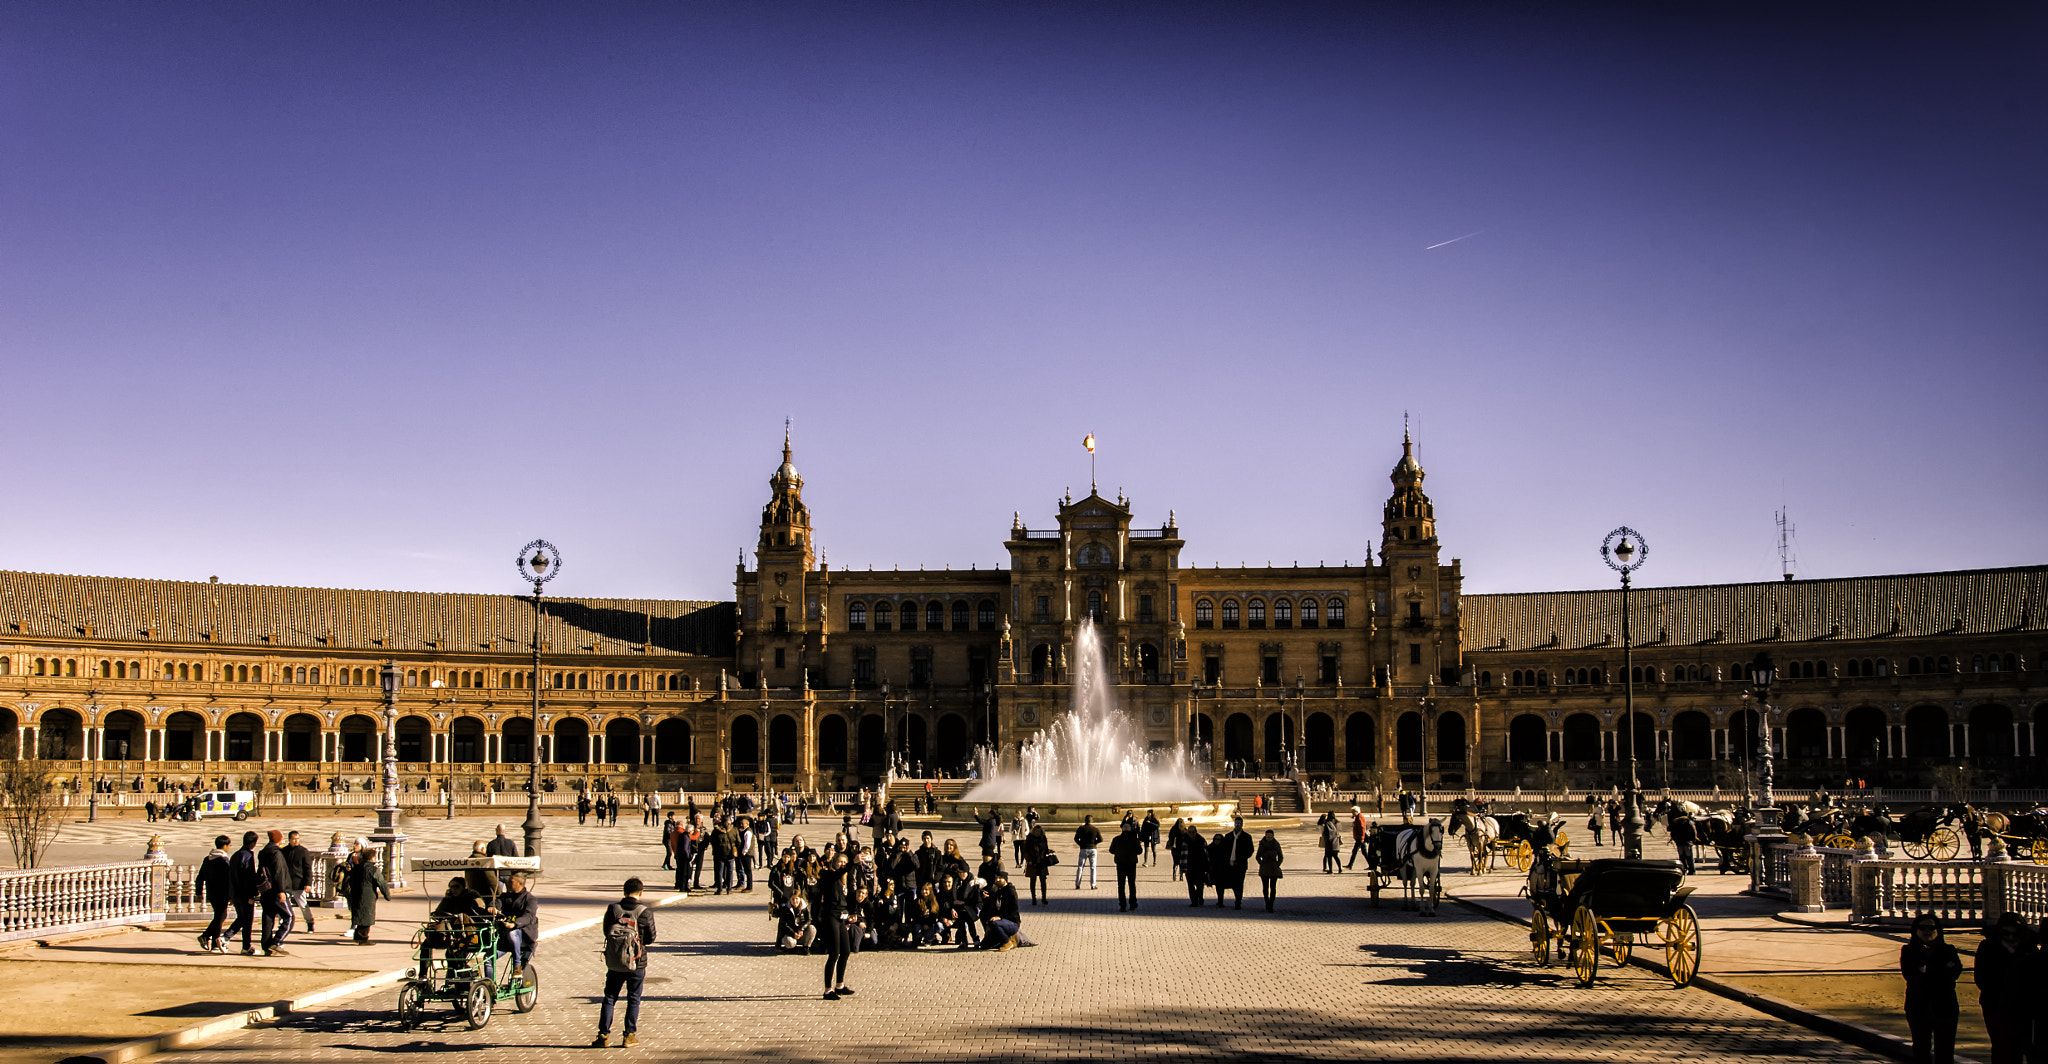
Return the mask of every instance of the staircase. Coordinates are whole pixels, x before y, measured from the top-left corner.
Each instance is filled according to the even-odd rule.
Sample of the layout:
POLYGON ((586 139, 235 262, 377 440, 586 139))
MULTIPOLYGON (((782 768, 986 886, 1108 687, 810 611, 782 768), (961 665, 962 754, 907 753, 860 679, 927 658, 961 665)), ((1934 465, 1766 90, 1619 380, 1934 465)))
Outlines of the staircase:
POLYGON ((1271 811, 1276 814, 1300 814, 1305 812, 1301 802, 1298 785, 1291 779, 1226 779, 1221 781, 1223 797, 1238 800, 1240 811, 1249 815, 1253 795, 1264 796, 1271 811))
POLYGON ((895 802, 899 812, 911 808, 913 801, 925 795, 925 783, 930 782, 932 787, 932 795, 935 799, 945 801, 957 800, 975 781, 960 779, 933 780, 929 781, 918 779, 897 779, 889 785, 885 793, 886 800, 895 802))

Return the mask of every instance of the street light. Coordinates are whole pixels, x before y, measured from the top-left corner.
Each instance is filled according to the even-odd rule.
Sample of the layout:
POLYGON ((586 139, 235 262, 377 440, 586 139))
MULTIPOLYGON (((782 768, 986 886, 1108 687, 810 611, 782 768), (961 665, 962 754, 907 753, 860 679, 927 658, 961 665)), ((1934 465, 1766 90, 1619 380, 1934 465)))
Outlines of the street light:
POLYGON ((381 844, 383 871, 387 883, 395 890, 405 887, 403 847, 408 838, 399 830, 397 796, 398 780, 396 730, 397 714, 396 701, 400 680, 400 674, 396 662, 386 661, 378 673, 385 704, 382 760, 383 764, 382 801, 377 811, 378 826, 370 836, 371 841, 381 844))
POLYGON ((540 857, 543 828, 540 809, 540 713, 543 678, 541 629, 543 585, 560 573, 561 557, 555 547, 545 539, 536 539, 521 549, 515 565, 522 578, 531 582, 533 588, 532 675, 529 685, 531 696, 531 756, 528 788, 529 800, 526 819, 523 823, 525 857, 540 857))
POLYGON ((1773 793, 1773 743, 1769 699, 1776 672, 1774 661, 1768 652, 1761 652, 1755 657, 1751 671, 1751 678, 1758 707, 1758 718, 1760 734, 1758 803, 1754 809, 1758 835, 1777 835, 1781 829, 1773 793))
POLYGON ((1623 856, 1627 859, 1641 859, 1643 820, 1641 814, 1635 738, 1636 721, 1633 706, 1632 645, 1629 595, 1632 573, 1647 561, 1647 545, 1640 533, 1622 525, 1608 534, 1601 547, 1601 556, 1608 566, 1621 574, 1622 601, 1624 708, 1628 737, 1628 771, 1627 790, 1624 796, 1623 839, 1623 856))

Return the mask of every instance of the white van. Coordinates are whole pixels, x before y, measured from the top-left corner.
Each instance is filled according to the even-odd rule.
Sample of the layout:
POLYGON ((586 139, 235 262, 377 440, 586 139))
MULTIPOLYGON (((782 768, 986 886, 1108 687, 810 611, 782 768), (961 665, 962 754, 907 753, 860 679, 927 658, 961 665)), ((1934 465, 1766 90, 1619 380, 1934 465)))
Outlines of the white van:
POLYGON ((193 796, 197 813, 200 818, 229 816, 239 822, 258 812, 257 793, 253 791, 210 791, 199 793, 193 796))

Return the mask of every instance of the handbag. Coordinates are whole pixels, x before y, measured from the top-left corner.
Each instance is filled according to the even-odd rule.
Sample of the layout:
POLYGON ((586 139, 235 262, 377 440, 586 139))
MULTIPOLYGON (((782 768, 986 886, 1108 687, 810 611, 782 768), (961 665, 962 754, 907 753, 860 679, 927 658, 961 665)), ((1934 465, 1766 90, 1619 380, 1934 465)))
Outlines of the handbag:
POLYGON ((1060 861, 1058 854, 1048 853, 1045 858, 1044 863, 1047 867, 1058 865, 1060 861))

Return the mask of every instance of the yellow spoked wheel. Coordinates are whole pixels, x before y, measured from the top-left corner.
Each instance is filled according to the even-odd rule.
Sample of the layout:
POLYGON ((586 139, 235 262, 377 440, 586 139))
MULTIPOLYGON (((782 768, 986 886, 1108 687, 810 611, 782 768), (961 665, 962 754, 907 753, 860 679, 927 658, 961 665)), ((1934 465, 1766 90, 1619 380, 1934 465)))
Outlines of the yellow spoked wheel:
POLYGON ((1931 834, 1927 840, 1902 840, 1901 848, 1907 857, 1914 860, 1929 860, 1932 854, 1931 841, 1931 834))
POLYGON ((1611 930, 1607 924, 1603 923, 1602 928, 1616 964, 1626 966, 1631 955, 1634 935, 1632 932, 1611 930))
POLYGON ((1950 827, 1942 826, 1931 833, 1928 838, 1928 847, 1932 860, 1947 861, 1956 857, 1962 848, 1963 840, 1959 832, 1950 827))
POLYGON ((1566 832, 1560 831, 1555 838, 1555 846, 1560 856, 1569 857, 1570 843, 1566 832))
POLYGON ((1600 932, 1599 921, 1591 909, 1581 906, 1573 915, 1571 957, 1574 973, 1582 986, 1591 986, 1596 980, 1599 967, 1599 946, 1600 932))
POLYGON ((1509 860, 1517 870, 1526 873, 1531 866, 1533 859, 1533 852, 1527 840, 1518 840, 1513 843, 1508 855, 1509 860))
POLYGON ((1825 836, 1823 845, 1830 848, 1847 849, 1852 849, 1856 846, 1854 838, 1846 834, 1836 833, 1825 836))
POLYGON ((1696 915, 1689 905, 1681 905, 1658 926, 1663 940, 1666 963, 1671 980, 1680 988, 1690 985, 1698 971, 1702 948, 1702 942, 1696 915))
POLYGON ((2029 845, 2030 859, 2037 864, 2048 865, 2048 837, 2035 837, 2030 840, 2029 845))
POLYGON ((1549 966, 1551 958, 1551 938, 1548 918, 1544 910, 1539 907, 1533 911, 1530 928, 1530 939, 1535 962, 1539 965, 1549 966))

